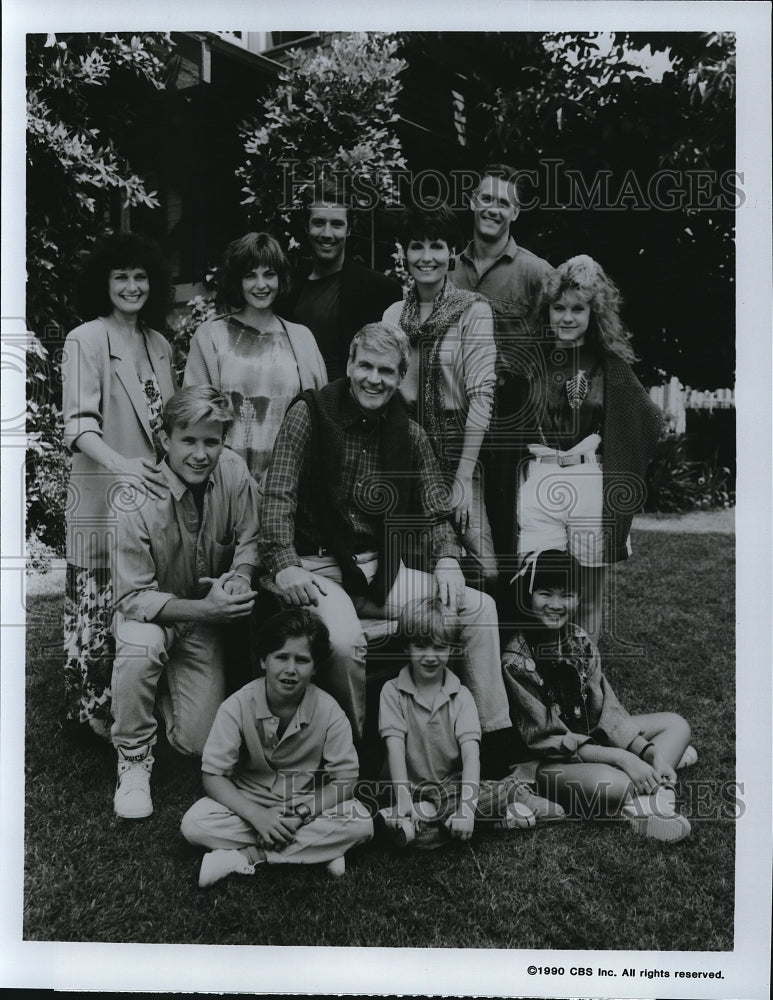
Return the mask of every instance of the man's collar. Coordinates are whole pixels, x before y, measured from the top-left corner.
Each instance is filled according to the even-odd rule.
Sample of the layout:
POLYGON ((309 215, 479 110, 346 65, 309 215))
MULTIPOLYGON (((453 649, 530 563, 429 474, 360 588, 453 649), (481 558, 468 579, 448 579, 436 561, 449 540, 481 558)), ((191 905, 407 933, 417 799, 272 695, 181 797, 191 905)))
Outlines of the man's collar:
MULTIPOLYGON (((502 251, 495 260, 506 258, 512 261, 519 249, 514 239, 511 235, 502 251)), ((474 258, 474 240, 471 240, 460 254, 460 257, 472 263, 474 258)))
POLYGON ((343 394, 342 398, 341 413, 343 426, 348 427, 360 423, 364 420, 369 423, 375 425, 380 423, 385 419, 386 413, 389 407, 389 402, 381 409, 375 413, 371 412, 367 412, 360 407, 353 396, 351 389, 351 384, 349 381, 348 391, 343 394))
MULTIPOLYGON (((180 501, 189 487, 170 467, 166 455, 160 464, 160 469, 175 500, 180 501)), ((206 491, 213 487, 212 473, 211 473, 206 482, 206 491)))

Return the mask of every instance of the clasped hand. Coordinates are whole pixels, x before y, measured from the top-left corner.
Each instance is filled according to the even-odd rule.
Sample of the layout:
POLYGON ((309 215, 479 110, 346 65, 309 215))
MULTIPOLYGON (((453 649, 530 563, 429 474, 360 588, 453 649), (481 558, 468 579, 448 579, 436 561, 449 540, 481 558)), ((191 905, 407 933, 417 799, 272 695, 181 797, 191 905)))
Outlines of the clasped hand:
POLYGON ((296 832, 302 824, 302 820, 294 814, 282 812, 279 807, 257 807, 251 823, 255 829, 264 848, 272 849, 279 849, 294 841, 296 832))
POLYGON ((254 602, 257 592, 252 590, 248 582, 235 575, 234 571, 230 571, 217 578, 201 577, 199 583, 211 584, 208 594, 202 601, 205 620, 212 622, 227 622, 249 615, 254 607, 254 602))

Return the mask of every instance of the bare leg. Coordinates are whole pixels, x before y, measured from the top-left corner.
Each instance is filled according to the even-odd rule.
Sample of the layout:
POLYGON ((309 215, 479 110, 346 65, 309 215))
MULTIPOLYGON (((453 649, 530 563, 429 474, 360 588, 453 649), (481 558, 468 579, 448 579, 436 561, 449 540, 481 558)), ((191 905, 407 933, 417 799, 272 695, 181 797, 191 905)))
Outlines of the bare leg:
POLYGON ((573 763, 545 763, 538 768, 536 776, 540 794, 561 804, 569 815, 590 819, 616 816, 632 794, 632 786, 627 774, 618 768, 605 764, 573 763))
POLYGON ((664 758, 671 767, 675 768, 680 761, 689 743, 690 737, 690 727, 686 720, 676 713, 665 712, 633 716, 632 718, 639 726, 644 736, 655 745, 664 758))

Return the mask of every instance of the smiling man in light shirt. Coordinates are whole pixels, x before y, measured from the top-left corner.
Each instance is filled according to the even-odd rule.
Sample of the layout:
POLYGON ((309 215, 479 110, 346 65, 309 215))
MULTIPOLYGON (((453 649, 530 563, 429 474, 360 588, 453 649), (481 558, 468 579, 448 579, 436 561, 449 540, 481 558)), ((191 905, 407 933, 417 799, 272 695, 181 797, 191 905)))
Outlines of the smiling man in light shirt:
POLYGON ((495 319, 495 334, 503 365, 507 371, 512 363, 509 348, 514 339, 537 334, 537 305, 543 278, 550 269, 548 262, 517 244, 510 232, 520 213, 518 197, 518 171, 504 164, 491 164, 482 169, 479 183, 470 200, 473 222, 473 240, 456 256, 451 278, 456 286, 483 294, 491 305, 495 319))
POLYGON ((115 814, 122 819, 142 819, 153 813, 150 782, 157 726, 155 710, 163 716, 169 745, 184 755, 200 755, 225 691, 224 642, 226 627, 248 617, 257 593, 251 589, 257 561, 258 491, 243 459, 222 445, 234 414, 228 397, 212 386, 191 386, 178 391, 164 407, 161 442, 167 455, 159 468, 166 488, 160 498, 136 494, 133 503, 124 498, 118 513, 117 544, 111 561, 114 592, 116 652, 112 678, 112 741, 118 755, 118 779, 114 799, 115 814))
POLYGON ((519 432, 519 414, 515 412, 512 376, 517 370, 524 351, 530 352, 540 337, 538 307, 543 279, 551 269, 548 262, 517 244, 510 232, 520 213, 518 194, 518 172, 510 166, 501 163, 488 165, 481 171, 479 183, 470 200, 473 222, 473 239, 454 259, 454 267, 449 276, 457 287, 480 293, 489 301, 494 317, 494 334, 497 350, 497 386, 494 418, 481 454, 486 483, 486 505, 496 553, 501 557, 515 554, 514 526, 509 522, 511 511, 501 485, 508 480, 507 469, 501 465, 508 458, 499 445, 509 444, 519 432))
POLYGON ((408 416, 407 408, 397 390, 407 371, 410 345, 402 329, 382 323, 372 323, 360 330, 351 342, 347 377, 305 394, 287 411, 266 476, 258 545, 261 561, 287 604, 313 607, 329 628, 333 654, 317 682, 337 698, 350 720, 357 741, 363 736, 365 704, 365 642, 360 617, 396 618, 408 600, 438 595, 447 613, 460 623, 465 682, 475 698, 485 736, 511 727, 499 658, 499 640, 495 606, 490 596, 466 587, 459 561, 461 552, 451 522, 450 501, 426 432, 408 416), (408 533, 427 538, 432 554, 432 574, 409 568, 402 560, 408 533))

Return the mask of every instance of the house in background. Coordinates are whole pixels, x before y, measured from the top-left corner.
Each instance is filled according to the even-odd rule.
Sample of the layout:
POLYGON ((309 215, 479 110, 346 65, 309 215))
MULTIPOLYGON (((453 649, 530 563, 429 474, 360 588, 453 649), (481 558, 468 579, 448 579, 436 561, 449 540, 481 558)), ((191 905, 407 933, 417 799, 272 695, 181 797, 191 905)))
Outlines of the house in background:
MULTIPOLYGON (((169 65, 165 89, 154 96, 139 113, 126 152, 134 170, 144 178, 148 189, 157 191, 161 209, 133 208, 122 224, 155 237, 163 247, 172 266, 177 302, 185 302, 201 290, 201 280, 231 240, 245 231, 241 185, 234 172, 245 158, 238 125, 255 113, 257 102, 275 82, 290 49, 329 45, 337 33, 224 31, 172 33, 175 49, 169 65)), ((411 64, 409 51, 402 55, 408 62, 397 107, 400 119, 396 126, 411 171, 451 171, 479 166, 474 151, 481 140, 473 125, 479 95, 470 96, 470 83, 459 69, 458 54, 449 53, 446 45, 438 45, 435 51, 411 64)), ((394 229, 389 216, 378 212, 372 219, 361 220, 352 247, 353 255, 382 268, 388 264, 394 229)), ((403 185, 403 195, 410 197, 410 187, 403 185)))

